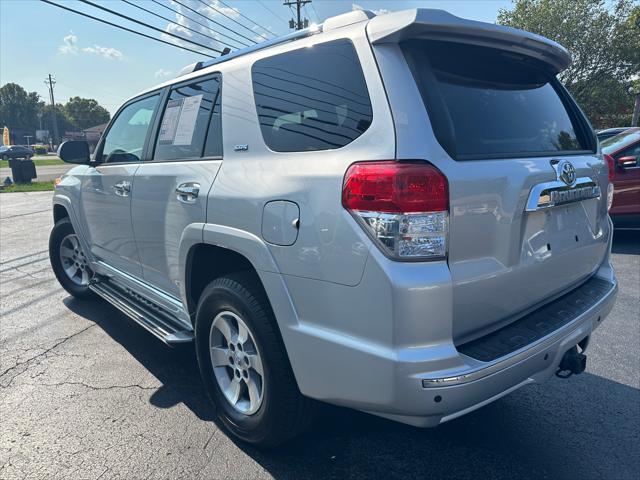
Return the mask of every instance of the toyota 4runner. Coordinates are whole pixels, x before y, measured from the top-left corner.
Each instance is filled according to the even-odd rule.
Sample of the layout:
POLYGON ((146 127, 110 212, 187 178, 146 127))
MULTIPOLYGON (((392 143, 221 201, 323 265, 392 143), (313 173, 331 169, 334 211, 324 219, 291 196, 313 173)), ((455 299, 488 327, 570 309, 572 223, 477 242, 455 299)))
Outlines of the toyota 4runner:
POLYGON ((239 438, 262 446, 277 445, 299 432, 310 422, 317 400, 348 407, 416 426, 434 426, 468 413, 527 384, 583 371, 589 336, 611 310, 618 288, 610 260, 612 228, 607 209, 613 193, 594 132, 581 110, 555 76, 570 64, 569 52, 553 41, 520 30, 458 18, 440 10, 415 9, 377 16, 363 10, 328 19, 324 24, 185 68, 181 76, 133 97, 116 113, 91 157, 86 142, 68 142, 59 147, 62 160, 77 164, 55 188, 49 258, 61 286, 77 298, 102 297, 167 344, 194 342, 203 382, 225 426, 239 438))

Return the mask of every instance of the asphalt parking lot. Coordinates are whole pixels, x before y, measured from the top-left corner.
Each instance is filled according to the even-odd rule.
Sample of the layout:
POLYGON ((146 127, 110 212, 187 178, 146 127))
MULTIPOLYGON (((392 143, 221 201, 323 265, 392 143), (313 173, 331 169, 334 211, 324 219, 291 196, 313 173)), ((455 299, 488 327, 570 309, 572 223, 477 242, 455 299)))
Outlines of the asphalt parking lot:
POLYGON ((629 232, 616 233, 613 256, 620 284, 619 298, 610 317, 592 337, 586 374, 566 380, 553 379, 544 385, 528 386, 469 415, 431 430, 415 429, 356 412, 327 406, 310 432, 277 451, 261 452, 230 439, 214 423, 214 414, 201 387, 192 346, 169 349, 103 301, 80 302, 69 297, 55 280, 48 263, 47 243, 52 221, 49 193, 0 194, 0 479, 72 478, 76 479, 119 478, 286 478, 521 478, 640 479, 640 236, 629 232))

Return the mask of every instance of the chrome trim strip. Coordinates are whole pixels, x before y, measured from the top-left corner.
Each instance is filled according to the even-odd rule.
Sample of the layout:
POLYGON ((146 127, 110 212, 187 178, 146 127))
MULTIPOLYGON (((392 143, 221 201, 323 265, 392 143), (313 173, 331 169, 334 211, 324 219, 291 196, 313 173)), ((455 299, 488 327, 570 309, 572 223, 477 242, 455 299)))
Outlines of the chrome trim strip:
POLYGON ((559 180, 537 184, 531 190, 526 204, 525 211, 530 212, 541 210, 593 198, 601 198, 601 190, 594 180, 589 177, 580 177, 570 186, 559 180))
POLYGON ((469 362, 466 369, 458 375, 430 378, 419 377, 423 388, 437 388, 463 384, 480 379, 503 370, 519 362, 527 359, 543 351, 567 336, 583 322, 595 314, 598 310, 611 309, 618 289, 617 281, 611 284, 611 289, 604 295, 600 301, 561 328, 514 352, 508 356, 486 363, 475 360, 460 353, 459 355, 469 362))

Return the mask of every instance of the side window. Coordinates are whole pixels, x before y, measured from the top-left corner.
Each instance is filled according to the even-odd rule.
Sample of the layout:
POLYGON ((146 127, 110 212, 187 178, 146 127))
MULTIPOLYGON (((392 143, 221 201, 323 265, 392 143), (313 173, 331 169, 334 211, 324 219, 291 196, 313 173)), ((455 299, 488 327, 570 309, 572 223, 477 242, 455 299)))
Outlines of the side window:
POLYGON ((636 157, 636 159, 640 158, 640 143, 638 143, 624 150, 615 157, 618 158, 625 157, 627 156, 631 156, 636 157))
POLYGON ((204 80, 200 80, 193 83, 172 88, 164 111, 155 150, 154 160, 170 160, 202 157, 205 140, 207 145, 205 155, 221 155, 221 149, 217 148, 216 144, 221 145, 221 139, 217 137, 221 134, 219 97, 220 87, 220 77, 214 77, 204 80))
POLYGON ((362 69, 353 44, 348 40, 338 40, 285 53, 257 61, 252 68, 253 92, 262 134, 266 145, 274 151, 286 152, 336 149, 345 146, 361 135, 372 122, 372 109, 362 69))
POLYGON ((159 94, 134 102, 128 105, 120 112, 107 133, 104 143, 100 160, 107 163, 120 162, 140 162, 144 145, 154 111, 157 107, 159 99, 159 94))

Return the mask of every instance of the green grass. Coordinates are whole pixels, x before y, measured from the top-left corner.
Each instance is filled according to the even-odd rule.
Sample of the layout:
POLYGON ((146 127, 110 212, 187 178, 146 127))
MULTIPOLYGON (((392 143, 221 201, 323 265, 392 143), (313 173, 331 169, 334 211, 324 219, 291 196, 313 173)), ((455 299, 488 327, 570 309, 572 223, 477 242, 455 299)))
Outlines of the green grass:
MULTIPOLYGON (((57 157, 43 156, 34 156, 33 159, 35 166, 61 165, 65 163, 57 157)), ((9 167, 8 161, 0 160, 0 167, 9 167)))
POLYGON ((48 182, 36 182, 28 184, 13 184, 8 186, 4 186, 0 187, 0 193, 10 193, 25 192, 48 191, 52 191, 54 188, 53 180, 48 182))

